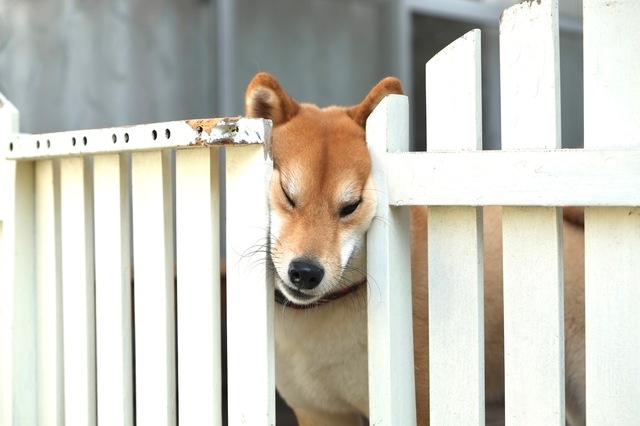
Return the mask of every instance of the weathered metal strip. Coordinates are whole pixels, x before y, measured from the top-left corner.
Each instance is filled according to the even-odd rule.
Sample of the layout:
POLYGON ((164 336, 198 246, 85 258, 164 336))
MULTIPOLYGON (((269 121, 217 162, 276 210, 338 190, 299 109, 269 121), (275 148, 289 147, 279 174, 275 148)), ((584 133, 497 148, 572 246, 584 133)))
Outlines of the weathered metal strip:
POLYGON ((269 143, 271 128, 270 120, 235 117, 233 118, 212 118, 165 122, 119 127, 39 134, 15 134, 2 144, 7 159, 15 160, 24 159, 34 159, 91 154, 118 153, 132 151, 166 149, 176 149, 201 146, 239 145, 269 143))

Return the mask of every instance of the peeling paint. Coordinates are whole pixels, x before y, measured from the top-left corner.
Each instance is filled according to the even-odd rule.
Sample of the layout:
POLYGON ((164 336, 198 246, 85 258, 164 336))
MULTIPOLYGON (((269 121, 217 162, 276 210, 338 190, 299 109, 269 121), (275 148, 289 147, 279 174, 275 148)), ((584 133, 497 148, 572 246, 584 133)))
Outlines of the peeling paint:
POLYGON ((126 152, 146 150, 181 149, 200 146, 237 146, 251 144, 265 144, 265 149, 268 153, 270 148, 271 124, 269 120, 236 117, 234 118, 215 118, 145 124, 113 128, 81 130, 76 131, 42 134, 15 134, 7 142, 7 158, 16 159, 32 159, 50 157, 126 152))

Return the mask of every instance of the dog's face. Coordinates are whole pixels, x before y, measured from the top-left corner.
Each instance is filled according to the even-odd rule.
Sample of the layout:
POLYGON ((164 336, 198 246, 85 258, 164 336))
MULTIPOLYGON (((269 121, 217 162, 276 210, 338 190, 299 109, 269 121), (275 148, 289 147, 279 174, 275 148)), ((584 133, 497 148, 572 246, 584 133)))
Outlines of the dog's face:
POLYGON ((288 300, 300 305, 311 304, 329 294, 335 293, 363 282, 366 274, 364 252, 365 235, 376 209, 376 193, 370 177, 370 159, 365 140, 365 127, 366 119, 381 99, 388 94, 400 94, 402 90, 398 80, 390 78, 380 81, 361 104, 351 107, 332 107, 321 109, 313 105, 297 103, 283 90, 275 78, 265 73, 259 73, 248 85, 246 100, 246 112, 248 117, 272 119, 274 125, 272 146, 273 170, 269 193, 271 221, 270 230, 270 255, 277 275, 276 285, 288 300))

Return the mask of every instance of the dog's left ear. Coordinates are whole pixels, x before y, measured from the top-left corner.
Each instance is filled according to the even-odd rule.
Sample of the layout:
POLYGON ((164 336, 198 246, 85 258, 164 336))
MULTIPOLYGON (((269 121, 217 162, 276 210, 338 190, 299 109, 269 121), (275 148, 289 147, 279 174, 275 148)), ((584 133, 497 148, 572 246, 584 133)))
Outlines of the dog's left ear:
POLYGON ((256 75, 249 84, 246 93, 245 104, 246 102, 246 116, 250 118, 260 118, 271 119, 274 126, 281 125, 288 121, 296 115, 300 108, 299 104, 292 99, 284 90, 276 78, 266 72, 261 72, 256 75))
POLYGON ((399 80, 393 77, 387 77, 379 82, 370 92, 361 103, 350 108, 347 111, 348 115, 361 126, 365 127, 367 118, 384 97, 390 94, 403 94, 402 86, 399 80))

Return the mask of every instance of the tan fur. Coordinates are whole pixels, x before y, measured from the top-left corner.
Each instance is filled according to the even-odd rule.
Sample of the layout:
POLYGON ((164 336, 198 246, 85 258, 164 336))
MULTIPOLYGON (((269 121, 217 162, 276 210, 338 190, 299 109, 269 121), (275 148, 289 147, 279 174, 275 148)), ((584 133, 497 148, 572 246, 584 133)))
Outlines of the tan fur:
MULTIPOLYGON (((269 196, 272 218, 270 247, 277 288, 292 297, 298 297, 287 273, 291 261, 302 256, 316 261, 324 267, 324 277, 317 288, 304 290, 299 303, 309 303, 337 289, 362 281, 366 275, 364 236, 375 212, 376 194, 370 179, 370 161, 364 133, 366 119, 384 95, 403 92, 397 79, 387 78, 376 85, 361 104, 349 108, 339 107, 319 108, 313 105, 296 103, 281 87, 275 78, 260 72, 248 85, 246 103, 248 116, 270 118, 274 121, 273 144, 274 169, 269 196), (361 200, 352 213, 343 216, 344 207, 361 200)), ((301 426, 347 426, 360 424, 359 417, 368 415, 367 366, 366 289, 363 285, 359 290, 326 305, 306 310, 296 310, 276 305, 276 373, 278 390, 295 412, 301 426)), ((584 425, 584 358, 583 233, 580 209, 565 211, 565 287, 567 398, 567 418, 571 426, 584 425)), ((485 326, 486 402, 501 401, 504 395, 502 288, 502 265, 501 208, 493 207, 484 209, 485 251, 485 326)), ((427 258, 427 208, 416 207, 411 210, 412 242, 412 259, 417 411, 419 425, 429 425, 428 391, 427 282, 425 262, 427 258)))

